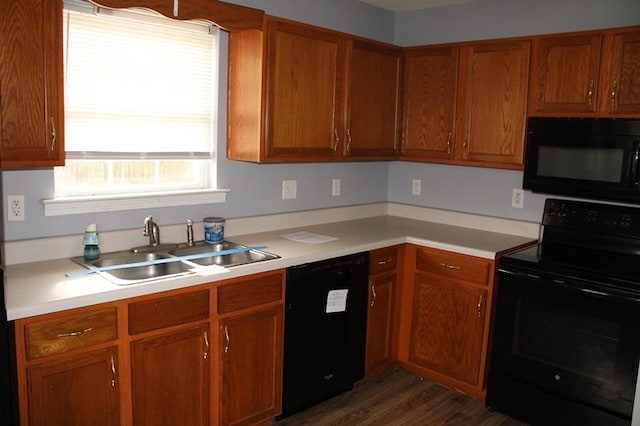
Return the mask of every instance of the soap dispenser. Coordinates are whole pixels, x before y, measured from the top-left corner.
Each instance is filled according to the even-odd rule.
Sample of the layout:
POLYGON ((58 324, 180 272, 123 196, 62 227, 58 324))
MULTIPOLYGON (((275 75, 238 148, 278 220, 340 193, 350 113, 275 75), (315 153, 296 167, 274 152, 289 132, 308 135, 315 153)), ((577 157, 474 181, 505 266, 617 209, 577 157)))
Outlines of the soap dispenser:
POLYGON ((99 248, 99 236, 98 236, 96 224, 89 224, 84 233, 83 239, 84 247, 84 259, 87 261, 95 260, 99 257, 100 253, 99 248))

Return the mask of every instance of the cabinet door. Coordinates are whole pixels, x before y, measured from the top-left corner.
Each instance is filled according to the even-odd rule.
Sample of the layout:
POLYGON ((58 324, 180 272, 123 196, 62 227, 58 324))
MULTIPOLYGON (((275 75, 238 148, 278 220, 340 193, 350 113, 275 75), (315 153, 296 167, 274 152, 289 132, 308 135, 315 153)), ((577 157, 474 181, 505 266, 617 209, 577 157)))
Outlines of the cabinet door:
POLYGON ((377 275, 369 278, 369 288, 367 328, 366 357, 365 371, 367 375, 381 370, 390 364, 393 359, 391 352, 391 345, 392 341, 394 294, 396 283, 396 273, 377 275))
POLYGON ((464 111, 460 124, 464 126, 462 160, 476 162, 480 165, 494 165, 501 166, 512 165, 518 168, 522 166, 526 121, 526 111, 528 88, 530 42, 526 41, 476 44, 463 49, 466 56, 461 73, 465 79, 463 95, 464 111))
POLYGON ((613 35, 613 46, 610 58, 611 61, 610 66, 611 72, 610 81, 603 83, 603 89, 609 89, 603 96, 603 101, 607 103, 607 107, 604 110, 611 113, 632 114, 640 114, 640 31, 621 33, 613 35))
POLYGON ((75 356, 34 365, 28 368, 29 415, 31 426, 82 426, 87 425, 102 426, 112 426, 120 424, 119 417, 119 381, 117 377, 117 348, 112 347, 102 350, 98 350, 75 356))
POLYGON ((592 112, 596 111, 596 100, 599 77, 602 37, 599 33, 590 35, 564 36, 556 36, 541 38, 538 42, 534 73, 537 77, 533 83, 534 97, 533 112, 571 113, 592 112))
POLYGON ((409 359, 411 362, 474 385, 478 385, 487 291, 472 286, 454 282, 444 277, 417 272, 415 278, 414 299, 409 359))
POLYGON ((340 140, 338 119, 340 115, 340 83, 339 70, 343 69, 343 40, 335 34, 300 25, 276 21, 271 21, 268 28, 267 105, 266 156, 271 159, 314 160, 334 158, 339 154, 338 147, 340 140))
POLYGON ((220 413, 221 417, 220 424, 227 425, 247 425, 267 421, 280 413, 281 407, 282 379, 282 348, 283 322, 282 305, 276 305, 253 313, 224 319, 220 324, 221 408, 220 413))
POLYGON ((207 324, 198 327, 185 329, 131 342, 132 363, 133 421, 135 425, 191 425, 209 425, 210 411, 209 328, 207 324))
POLYGON ((402 150, 402 156, 406 158, 451 159, 454 153, 453 146, 455 110, 458 64, 458 47, 445 47, 443 48, 425 48, 406 51, 405 56, 404 91, 404 116, 402 150))
POLYGON ((64 130, 62 48, 62 0, 26 0, 22 1, 0 1, 0 106, 0 167, 44 167, 64 164, 63 132, 64 130))
POLYGON ((347 71, 348 87, 346 101, 348 105, 348 112, 345 133, 344 155, 350 157, 362 157, 384 159, 392 159, 396 153, 396 146, 399 125, 398 120, 399 85, 400 71, 400 49, 394 48, 357 40, 350 41, 349 61, 347 71))

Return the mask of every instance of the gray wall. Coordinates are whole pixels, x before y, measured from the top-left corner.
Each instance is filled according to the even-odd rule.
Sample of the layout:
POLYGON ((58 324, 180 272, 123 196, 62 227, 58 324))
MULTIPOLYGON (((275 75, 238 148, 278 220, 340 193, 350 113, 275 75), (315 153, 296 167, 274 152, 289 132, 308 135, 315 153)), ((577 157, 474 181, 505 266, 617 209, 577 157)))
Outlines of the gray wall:
MULTIPOLYGON (((53 197, 53 172, 49 170, 2 172, 3 201, 10 194, 25 194, 26 218, 25 222, 6 222, 6 201, 3 213, 4 237, 6 241, 82 233, 87 223, 96 222, 101 231, 141 227, 144 216, 151 213, 161 225, 180 223, 189 218, 199 219, 209 215, 236 217, 378 202, 387 200, 411 204, 518 219, 539 221, 544 196, 527 193, 523 210, 510 209, 511 189, 520 186, 521 173, 512 171, 402 162, 382 162, 329 164, 258 165, 229 161, 221 157, 218 161, 218 184, 231 190, 226 204, 138 210, 110 213, 45 217, 39 200, 53 197), (298 199, 284 201, 280 199, 282 179, 298 179, 298 199), (342 180, 342 196, 331 198, 331 181, 334 177, 342 180), (423 179, 422 196, 411 196, 411 179, 423 179)), ((443 42, 628 25, 640 23, 640 2, 636 0, 483 0, 471 4, 397 14, 365 5, 353 0, 230 0, 235 3, 263 9, 270 14, 351 33, 401 45, 429 44, 443 42)), ((223 95, 220 100, 219 152, 224 158, 226 133, 226 100, 223 95)), ((224 53, 221 62, 221 94, 226 93, 226 57, 224 53)), ((222 37, 223 51, 228 40, 222 37)))

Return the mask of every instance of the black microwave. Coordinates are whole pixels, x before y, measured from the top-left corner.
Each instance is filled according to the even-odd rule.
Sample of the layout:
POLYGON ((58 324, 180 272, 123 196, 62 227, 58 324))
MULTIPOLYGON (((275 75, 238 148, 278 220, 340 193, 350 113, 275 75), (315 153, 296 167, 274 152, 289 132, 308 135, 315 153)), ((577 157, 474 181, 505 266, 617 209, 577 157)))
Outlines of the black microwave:
POLYGON ((551 118, 533 117, 528 119, 523 182, 523 188, 542 193, 633 203, 640 203, 640 119, 586 118, 551 118))

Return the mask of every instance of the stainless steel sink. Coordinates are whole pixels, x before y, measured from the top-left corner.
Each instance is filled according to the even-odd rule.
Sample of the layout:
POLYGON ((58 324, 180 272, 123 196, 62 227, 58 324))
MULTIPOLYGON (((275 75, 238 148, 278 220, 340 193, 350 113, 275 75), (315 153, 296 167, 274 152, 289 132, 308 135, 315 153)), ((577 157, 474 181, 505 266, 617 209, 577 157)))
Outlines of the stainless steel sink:
POLYGON ((72 258, 71 260, 89 269, 98 270, 107 278, 116 284, 123 285, 134 284, 139 282, 182 274, 189 273, 193 265, 178 261, 166 263, 153 263, 162 259, 167 259, 171 257, 168 253, 132 253, 129 251, 102 253, 98 260, 90 261, 85 261, 82 256, 72 258), (134 266, 137 263, 149 263, 144 265, 134 266), (102 268, 109 268, 103 271, 102 268))
POLYGON ((191 246, 171 244, 155 247, 149 246, 125 251, 102 253, 98 259, 93 261, 87 261, 81 256, 72 258, 71 260, 89 269, 94 270, 119 285, 129 285, 151 280, 161 279, 176 275, 194 273, 190 270, 197 265, 207 266, 216 265, 224 267, 230 267, 279 258, 279 256, 262 250, 249 247, 228 241, 215 244, 200 241, 191 246), (231 251, 231 253, 219 255, 215 253, 231 251), (175 259, 167 262, 162 259, 175 259), (145 263, 142 265, 134 265, 138 263, 145 263))
POLYGON ((261 250, 228 241, 222 241, 224 242, 212 244, 204 242, 198 242, 195 246, 180 248, 170 251, 169 253, 176 256, 187 256, 211 253, 210 256, 189 259, 189 261, 204 266, 217 265, 225 267, 230 267, 279 258, 280 256, 261 250), (215 253, 223 251, 232 251, 232 253, 219 255, 215 253))

